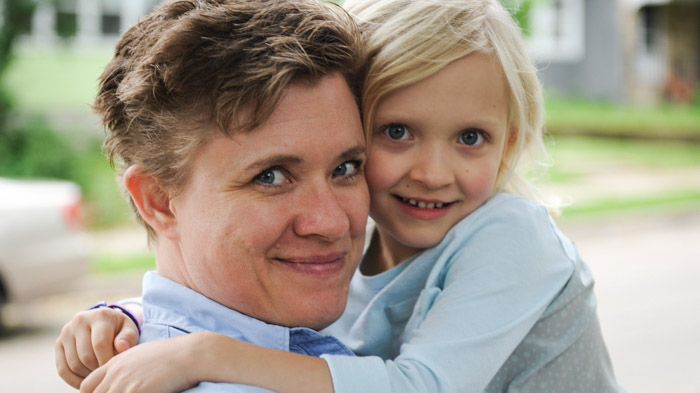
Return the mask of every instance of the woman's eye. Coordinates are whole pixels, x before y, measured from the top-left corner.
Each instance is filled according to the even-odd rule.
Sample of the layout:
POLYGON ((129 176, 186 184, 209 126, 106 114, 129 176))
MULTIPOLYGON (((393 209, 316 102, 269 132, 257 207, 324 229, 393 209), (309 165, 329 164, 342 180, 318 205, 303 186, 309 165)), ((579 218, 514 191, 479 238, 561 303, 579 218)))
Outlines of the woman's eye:
POLYGON ((355 175, 359 173, 360 169, 361 162, 356 160, 351 160, 353 161, 348 161, 336 167, 333 172, 332 177, 350 177, 355 175))
POLYGON ((256 181, 265 185, 278 185, 283 183, 286 179, 281 169, 276 169, 272 168, 274 169, 269 169, 265 170, 259 174, 255 177, 255 181, 256 181))
POLYGON ((406 126, 398 124, 393 124, 386 127, 384 131, 385 135, 394 140, 405 140, 410 138, 410 134, 406 126))
POLYGON ((462 133, 459 137, 459 143, 471 146, 477 146, 482 144, 485 140, 483 132, 476 130, 469 130, 462 133))

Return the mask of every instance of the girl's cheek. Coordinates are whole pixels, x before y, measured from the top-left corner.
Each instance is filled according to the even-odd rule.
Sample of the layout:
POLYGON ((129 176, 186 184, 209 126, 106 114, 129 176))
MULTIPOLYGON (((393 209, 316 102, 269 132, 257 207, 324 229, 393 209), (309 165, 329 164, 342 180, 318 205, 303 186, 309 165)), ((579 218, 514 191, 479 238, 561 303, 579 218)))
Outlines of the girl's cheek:
POLYGON ((371 191, 387 187, 395 175, 395 169, 391 164, 390 154, 370 150, 365 171, 366 177, 368 185, 371 191))

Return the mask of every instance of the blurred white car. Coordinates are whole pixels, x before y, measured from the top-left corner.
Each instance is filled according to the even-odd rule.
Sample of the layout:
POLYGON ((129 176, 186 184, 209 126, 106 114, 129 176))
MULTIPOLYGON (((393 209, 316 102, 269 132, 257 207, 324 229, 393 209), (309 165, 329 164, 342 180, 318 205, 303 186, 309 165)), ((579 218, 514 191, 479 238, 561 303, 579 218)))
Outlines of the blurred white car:
POLYGON ((75 183, 63 181, 13 180, 0 177, 0 307, 9 302, 21 302, 48 295, 59 293, 73 288, 87 272, 89 259, 89 243, 86 235, 82 230, 82 215, 81 190, 75 183))

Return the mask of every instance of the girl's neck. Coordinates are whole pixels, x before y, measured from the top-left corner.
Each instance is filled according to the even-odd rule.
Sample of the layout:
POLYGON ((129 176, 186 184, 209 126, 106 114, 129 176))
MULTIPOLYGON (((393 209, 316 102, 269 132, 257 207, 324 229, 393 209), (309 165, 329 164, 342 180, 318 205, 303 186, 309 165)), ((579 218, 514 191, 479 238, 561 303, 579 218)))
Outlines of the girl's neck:
POLYGON ((422 251, 422 249, 412 248, 398 242, 389 234, 384 231, 381 227, 377 226, 371 238, 369 247, 364 258, 360 268, 361 273, 369 276, 376 275, 391 269, 410 257, 422 251))

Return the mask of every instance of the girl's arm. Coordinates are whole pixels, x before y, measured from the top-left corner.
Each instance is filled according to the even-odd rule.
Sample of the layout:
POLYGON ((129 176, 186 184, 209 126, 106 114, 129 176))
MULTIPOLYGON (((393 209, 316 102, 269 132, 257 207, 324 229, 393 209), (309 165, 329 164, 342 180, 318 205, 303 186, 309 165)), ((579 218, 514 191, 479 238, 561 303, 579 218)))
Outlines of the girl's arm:
POLYGON ((82 392, 178 392, 194 386, 201 381, 218 382, 231 382, 259 386, 276 392, 323 393, 333 393, 333 386, 329 370, 324 360, 319 358, 264 348, 212 332, 199 332, 162 340, 145 343, 117 356, 88 376, 80 387, 82 392))

